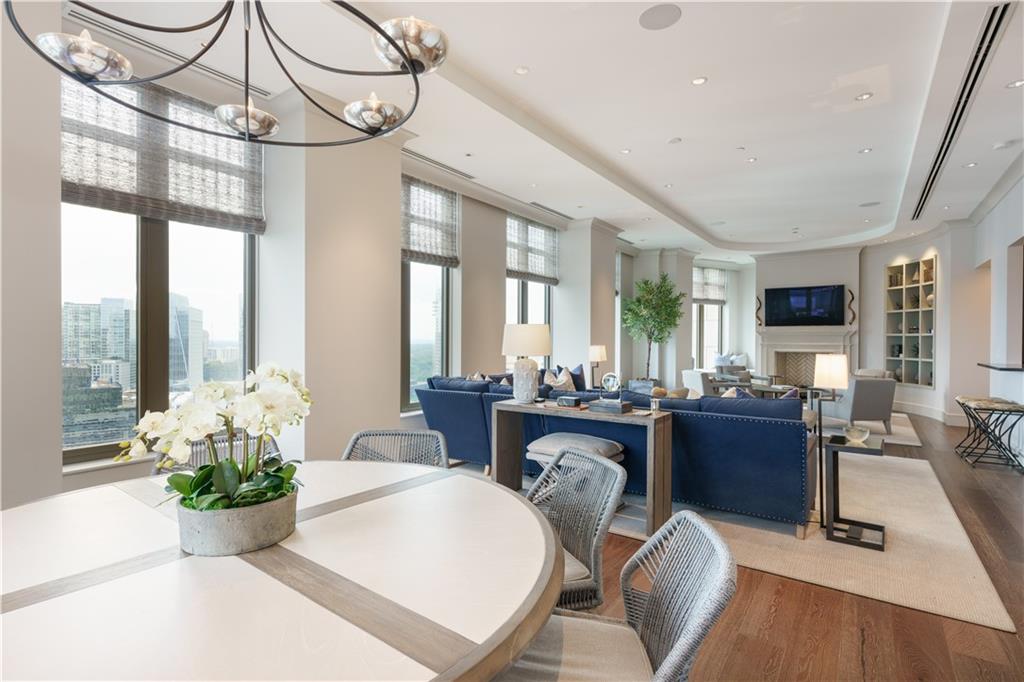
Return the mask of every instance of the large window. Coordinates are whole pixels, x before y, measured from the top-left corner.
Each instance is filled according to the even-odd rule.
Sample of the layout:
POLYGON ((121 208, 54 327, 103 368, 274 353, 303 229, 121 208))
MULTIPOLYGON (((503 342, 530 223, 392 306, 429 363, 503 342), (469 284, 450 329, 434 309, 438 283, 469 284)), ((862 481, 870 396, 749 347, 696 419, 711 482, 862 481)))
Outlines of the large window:
POLYGON ((121 441, 131 436, 136 419, 138 379, 136 221, 135 216, 82 206, 63 204, 61 234, 63 447, 69 448, 121 441))
MULTIPOLYGON (((240 382, 253 362, 254 267, 256 235, 263 232, 262 147, 181 129, 146 118, 110 102, 72 80, 61 79, 62 312, 63 441, 65 462, 108 457, 117 452, 117 443, 129 437, 140 413, 163 410, 208 379, 240 382)), ((118 98, 176 120, 202 127, 217 126, 211 105, 152 84, 111 89, 118 98)))
MULTIPOLYGON (((512 278, 506 278, 506 324, 551 324, 550 305, 551 287, 546 284, 512 278)), ((534 359, 541 368, 549 366, 549 357, 535 355, 534 359)), ((510 372, 517 358, 506 355, 506 369, 510 372)))
POLYGON ((695 359, 699 368, 711 368, 715 366, 715 357, 724 353, 724 333, 723 328, 724 312, 727 296, 727 271, 717 268, 694 266, 693 271, 693 344, 695 359))
POLYGON ((409 176, 402 176, 402 329, 401 368, 401 410, 406 411, 419 409, 416 389, 426 387, 429 376, 447 374, 449 359, 449 270, 459 265, 458 252, 459 198, 456 193, 409 176))

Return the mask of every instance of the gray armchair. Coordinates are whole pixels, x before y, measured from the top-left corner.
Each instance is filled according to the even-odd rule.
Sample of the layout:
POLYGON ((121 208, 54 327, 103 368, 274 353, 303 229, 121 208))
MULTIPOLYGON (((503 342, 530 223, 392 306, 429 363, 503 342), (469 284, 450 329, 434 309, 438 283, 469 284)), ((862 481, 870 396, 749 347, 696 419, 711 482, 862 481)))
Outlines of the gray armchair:
POLYGON ((850 376, 847 390, 838 395, 834 402, 822 402, 819 407, 823 416, 842 419, 852 424, 856 421, 883 421, 887 434, 891 434, 891 419, 896 383, 895 379, 857 376, 850 376))

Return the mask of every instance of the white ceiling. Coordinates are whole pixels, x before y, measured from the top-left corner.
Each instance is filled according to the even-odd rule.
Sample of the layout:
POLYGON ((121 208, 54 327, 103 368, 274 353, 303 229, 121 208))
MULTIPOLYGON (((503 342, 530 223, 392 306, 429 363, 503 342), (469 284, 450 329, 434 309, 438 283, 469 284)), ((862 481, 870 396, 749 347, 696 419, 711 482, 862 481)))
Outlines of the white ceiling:
MULTIPOLYGON (((1023 11, 1016 11, 922 220, 909 220, 988 6, 980 3, 679 3, 683 18, 671 28, 652 32, 639 27, 638 16, 653 3, 500 3, 372 2, 359 7, 378 20, 411 13, 442 26, 451 41, 450 58, 440 71, 423 79, 423 95, 409 129, 417 135, 407 147, 475 176, 478 183, 525 202, 536 201, 575 218, 598 217, 624 230, 622 236, 643 248, 686 248, 711 258, 745 260, 753 253, 874 242, 935 228, 941 220, 967 217, 1021 151, 1024 89, 1008 90, 1004 84, 1024 77, 1023 11), (875 96, 861 103, 853 97, 868 90, 875 96), (512 72, 519 65, 531 69, 524 77, 512 72), (709 77, 704 86, 690 84, 698 76, 709 77)), ((279 33, 310 57, 335 66, 377 69, 367 31, 328 3, 295 1, 264 3, 279 33)), ((285 59, 300 81, 342 100, 365 96, 371 89, 405 107, 411 99, 406 78, 361 79, 326 75, 285 59)), ((219 3, 100 3, 134 19, 180 25, 214 14, 219 3)), ((203 62, 236 76, 241 74, 239 5, 231 27, 203 62)), ((254 44, 253 82, 277 94, 288 87, 259 37, 254 44)), ((183 54, 197 50, 200 36, 146 36, 183 54)))

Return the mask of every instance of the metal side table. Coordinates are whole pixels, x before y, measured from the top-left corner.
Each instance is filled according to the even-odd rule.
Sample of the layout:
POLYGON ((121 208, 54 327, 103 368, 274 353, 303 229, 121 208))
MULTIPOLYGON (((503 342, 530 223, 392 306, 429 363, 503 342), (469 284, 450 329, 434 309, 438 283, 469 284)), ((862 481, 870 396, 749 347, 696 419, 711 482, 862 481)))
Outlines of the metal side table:
POLYGON ((884 439, 879 436, 870 436, 862 442, 849 441, 843 436, 830 436, 825 443, 825 495, 823 507, 827 540, 883 551, 885 544, 885 528, 881 525, 841 517, 839 487, 839 453, 843 452, 879 456, 884 455, 884 439))

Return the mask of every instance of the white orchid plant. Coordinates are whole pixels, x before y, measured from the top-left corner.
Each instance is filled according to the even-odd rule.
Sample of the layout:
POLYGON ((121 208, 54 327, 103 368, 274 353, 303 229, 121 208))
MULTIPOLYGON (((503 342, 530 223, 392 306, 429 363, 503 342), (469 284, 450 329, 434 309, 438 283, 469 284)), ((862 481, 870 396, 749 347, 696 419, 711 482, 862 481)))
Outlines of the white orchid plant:
POLYGON ((146 412, 135 427, 136 435, 132 440, 121 444, 122 450, 114 460, 130 460, 153 451, 161 458, 157 467, 169 469, 189 464, 194 444, 206 441, 211 463, 200 466, 193 473, 175 472, 168 477, 167 491, 181 493, 183 506, 201 510, 221 509, 263 503, 295 491, 295 463, 276 456, 265 457, 267 435, 279 436, 284 425, 298 425, 309 413, 311 398, 299 372, 283 370, 273 363, 266 363, 247 375, 244 392, 229 383, 209 382, 197 387, 184 403, 162 412, 146 412), (227 457, 220 459, 214 443, 214 435, 227 433, 227 457), (241 438, 241 457, 236 458, 234 450, 236 429, 257 439, 252 452, 249 437, 241 438))

